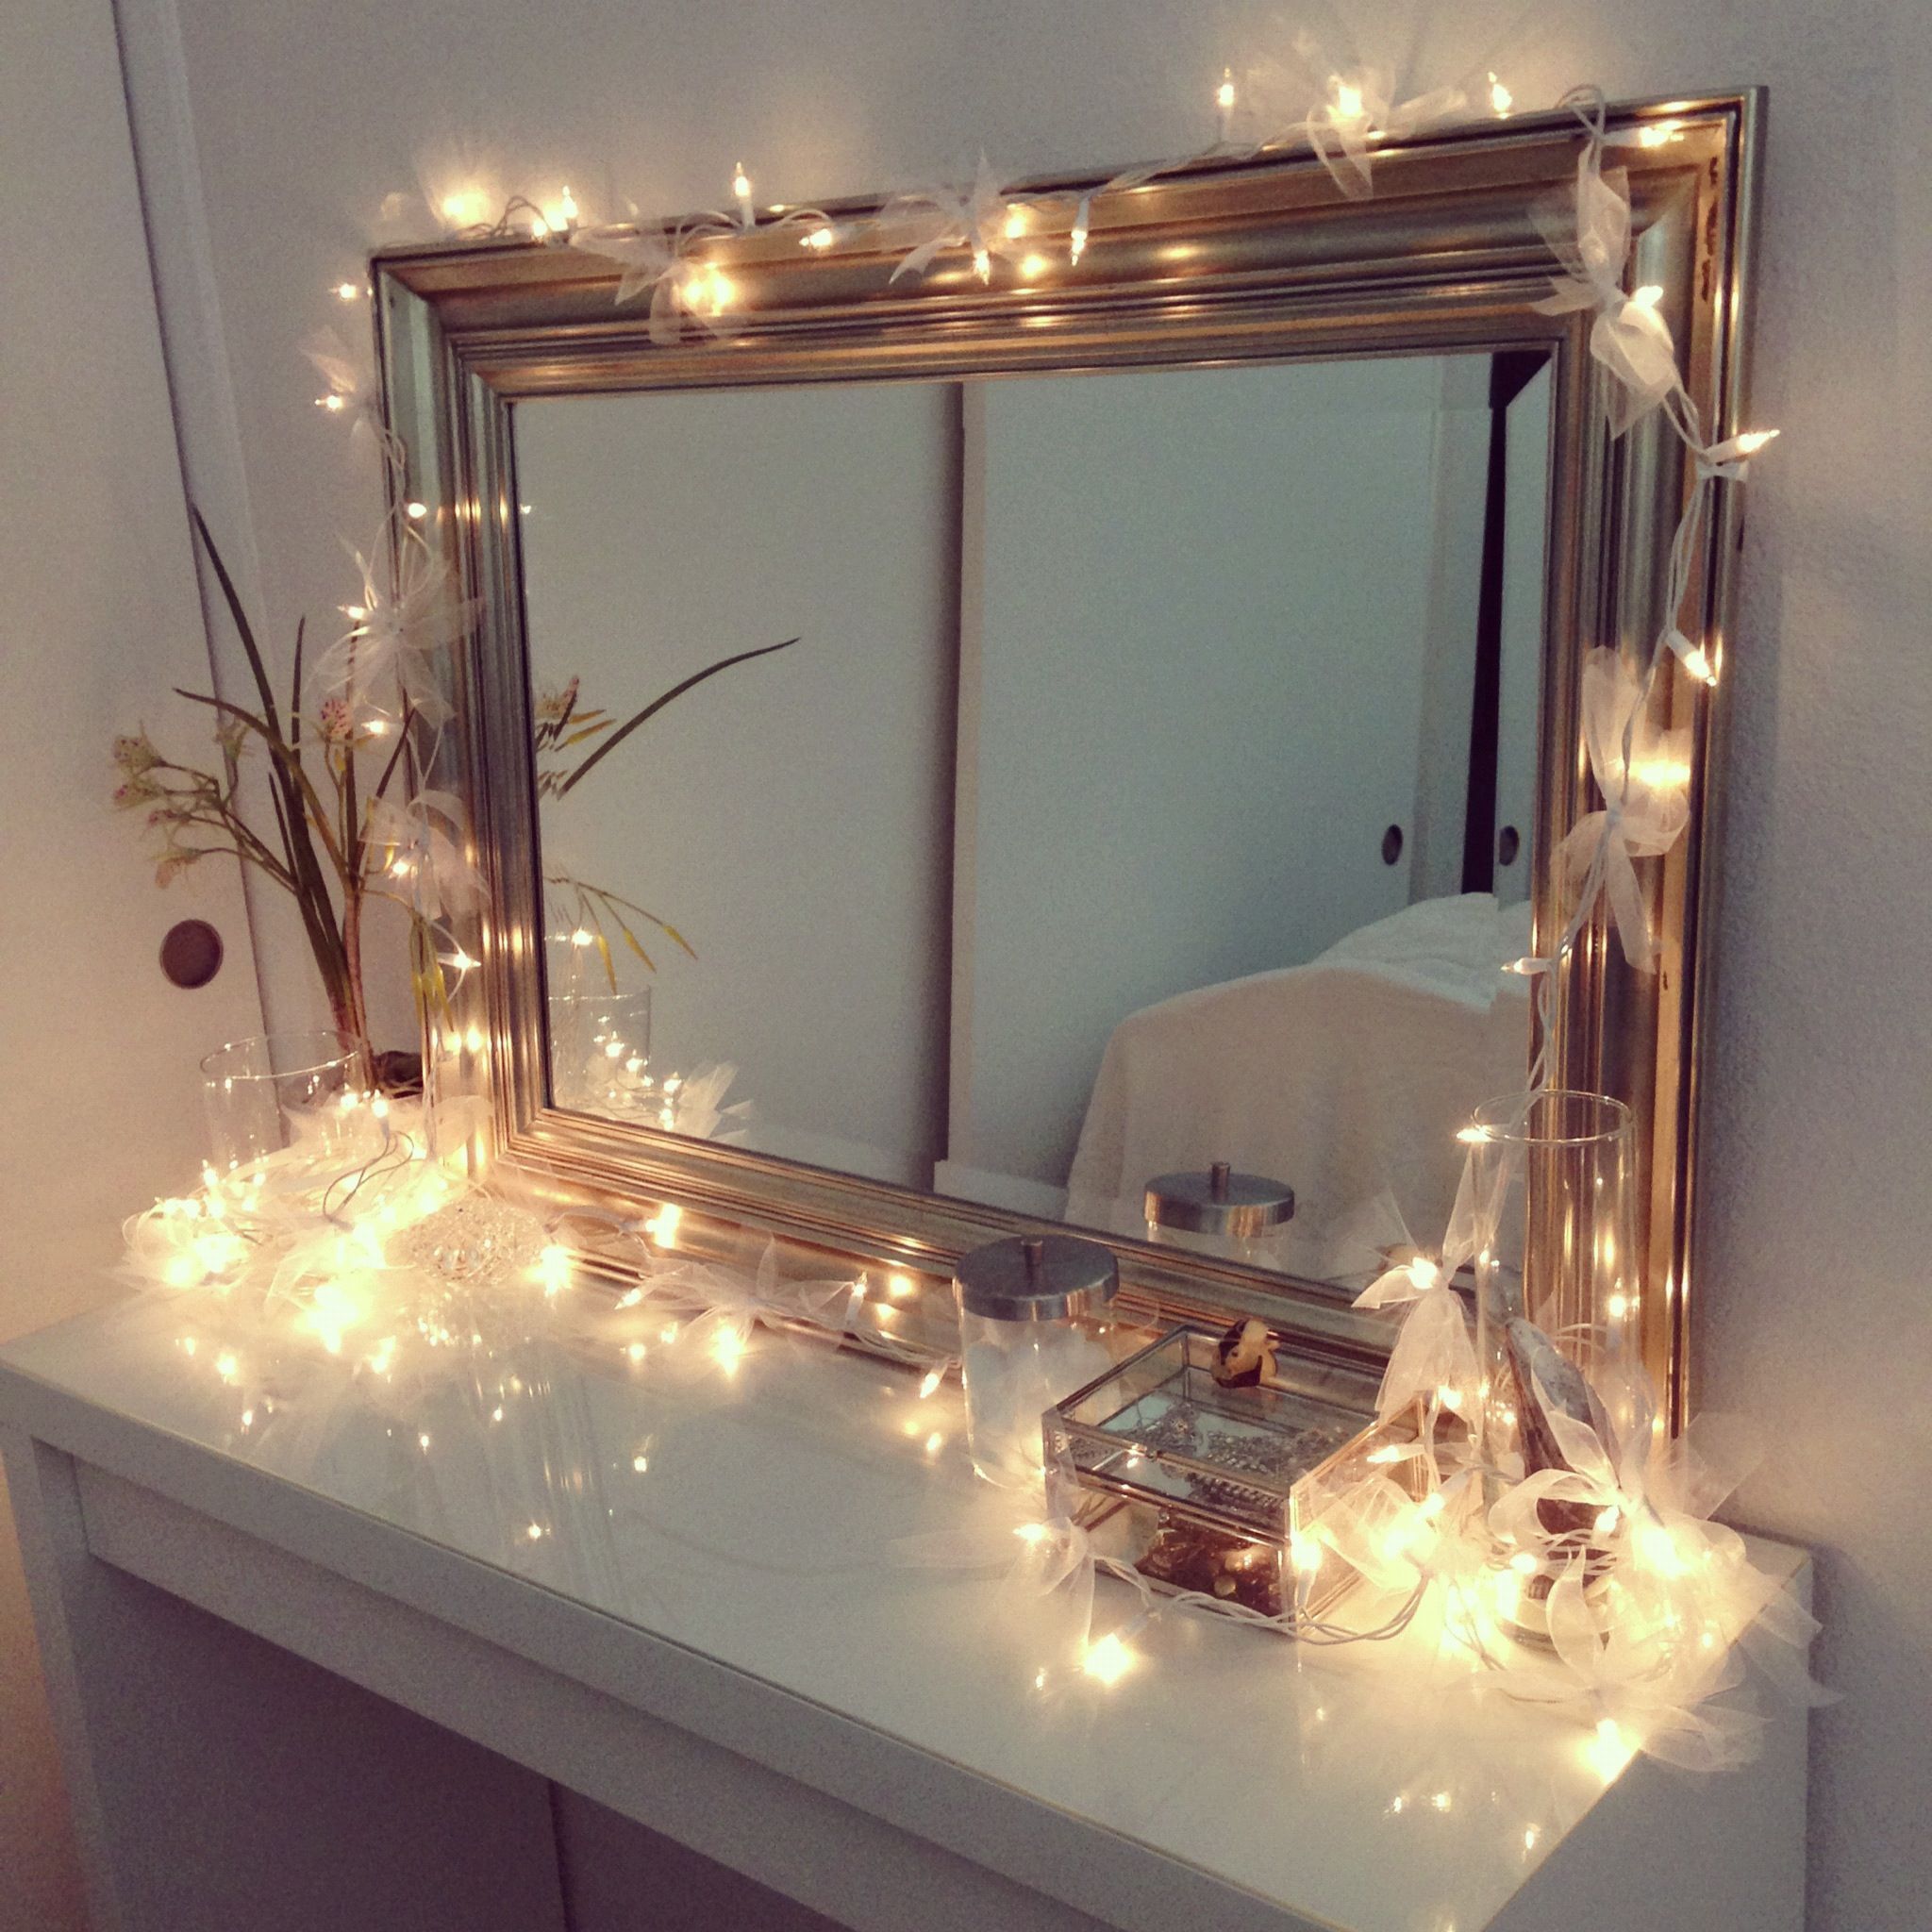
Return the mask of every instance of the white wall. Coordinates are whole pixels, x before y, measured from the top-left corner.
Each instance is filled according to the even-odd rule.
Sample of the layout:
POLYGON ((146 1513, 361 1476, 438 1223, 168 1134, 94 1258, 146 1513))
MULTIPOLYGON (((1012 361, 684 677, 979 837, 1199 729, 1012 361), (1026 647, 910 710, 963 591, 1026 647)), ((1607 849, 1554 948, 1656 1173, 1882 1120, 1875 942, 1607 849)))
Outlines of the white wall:
MULTIPOLYGON (((204 714, 167 694, 176 682, 207 690, 208 670, 108 0, 13 10, 0 36, 0 950, 8 978, 0 1013, 0 1338, 28 1331, 110 1295, 122 1217, 192 1180, 203 1153, 195 1059, 224 1041, 259 1030, 247 927, 232 863, 211 860, 161 893, 139 815, 111 809, 110 739, 144 721, 162 745, 196 764, 208 746, 204 714), (205 917, 224 934, 230 959, 208 988, 184 992, 163 979, 157 954, 167 927, 184 916, 205 917)), ((0 1492, 0 1929, 58 1932, 80 1924, 79 1890, 6 1499, 0 1492)))
MULTIPOLYGON (((1822 1667, 1848 1694, 1815 1721, 1813 1924, 1824 1932, 1917 1924, 1932 1876, 1922 1799, 1932 1766, 1932 1541, 1925 1533, 1932 1441, 1923 1424, 1932 1339, 1924 1285, 1932 1245, 1928 1135, 1932 1030, 1923 989, 1932 944, 1932 666, 1924 616, 1932 600, 1932 402, 1924 318, 1932 309, 1931 10, 1907 0, 1633 0, 1614 9, 1580 0, 1363 0, 1348 16, 1362 49, 1406 64, 1414 88, 1491 66, 1531 105, 1588 77, 1624 96, 1764 80, 1774 92, 1764 230, 1754 311, 1759 413, 1787 432, 1752 484, 1741 608, 1723 696, 1732 723, 1720 934, 1720 1044, 1708 1068, 1696 1319, 1703 1400, 1757 1414, 1774 1448, 1738 1513, 1821 1546, 1822 1667)), ((352 13, 326 0, 186 0, 186 44, 218 280, 270 607, 277 625, 341 601, 347 575, 328 534, 367 525, 368 484, 346 472, 294 347, 383 226, 383 198, 414 188, 419 152, 467 141, 503 178, 543 192, 566 177, 590 211, 610 210, 620 190, 658 210, 715 206, 742 153, 766 196, 791 199, 922 183, 987 153, 1013 170, 1124 161, 1201 142, 1214 76, 1282 49, 1300 20, 1332 30, 1333 13, 1243 0, 1070 0, 1058 6, 859 0, 785 9, 753 0, 609 8, 565 0, 538 15, 509 0, 448 0, 352 13)), ((123 0, 136 27, 158 0, 123 0)))
POLYGON ((728 1059, 741 1069, 734 1094, 754 1104, 754 1144, 834 1165, 858 1142, 862 1172, 924 1185, 942 1145, 957 585, 957 393, 950 385, 881 384, 530 402, 515 411, 532 676, 541 688, 583 675, 581 702, 626 718, 671 686, 725 656, 797 638, 791 649, 722 673, 645 724, 567 796, 541 805, 544 862, 641 903, 678 927, 697 958, 641 929, 658 971, 648 975, 617 946, 621 974, 653 986, 653 1060, 667 1072, 728 1059))

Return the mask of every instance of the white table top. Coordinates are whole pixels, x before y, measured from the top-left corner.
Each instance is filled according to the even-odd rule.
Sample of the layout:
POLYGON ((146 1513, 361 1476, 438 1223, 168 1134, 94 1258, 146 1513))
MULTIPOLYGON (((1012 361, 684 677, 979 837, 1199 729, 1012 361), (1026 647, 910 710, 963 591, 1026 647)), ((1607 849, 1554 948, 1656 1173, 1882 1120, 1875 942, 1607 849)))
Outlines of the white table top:
MULTIPOLYGON (((919 1376, 807 1340, 758 1334, 735 1374, 629 1360, 611 1343, 533 1341, 477 1374, 466 1368, 406 1391, 333 1364, 224 1382, 205 1337, 189 1356, 182 1305, 149 1295, 76 1319, 0 1350, 0 1414, 85 1457, 87 1413, 104 1411, 262 1472, 676 1643, 1114 1835, 1147 1845, 1298 1919, 1367 1932, 1470 1932, 1489 1922, 1625 1769, 1588 1725, 1475 1692, 1423 1619, 1396 1641, 1324 1651, 1210 1619, 1170 1614, 1133 1639, 1134 1665, 1110 1686, 1067 1666, 1075 1636, 1059 1603, 1017 1596, 995 1577, 909 1564, 895 1541, 987 1521, 1002 1506, 970 1473, 955 1384, 922 1399, 919 1376)), ((1096 1634, 1130 1613, 1131 1593, 1103 1580, 1093 1619, 1096 1634)))

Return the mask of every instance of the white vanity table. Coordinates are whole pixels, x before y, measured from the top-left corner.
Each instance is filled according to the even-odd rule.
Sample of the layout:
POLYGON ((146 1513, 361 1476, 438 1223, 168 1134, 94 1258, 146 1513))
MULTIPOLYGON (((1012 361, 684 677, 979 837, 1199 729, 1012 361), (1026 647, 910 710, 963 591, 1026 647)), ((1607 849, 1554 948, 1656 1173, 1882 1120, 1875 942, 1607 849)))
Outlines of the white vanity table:
MULTIPOLYGON (((366 1401, 336 1363, 266 1405, 183 1349, 179 1306, 154 1296, 79 1318, 0 1353, 0 1429, 99 1927, 475 1932, 711 1925, 897 1928, 1349 1928, 1349 1932, 1476 1932, 1479 1927, 1796 1932, 1804 1911, 1805 1713, 1773 1707, 1761 1757, 1739 1774, 1697 1778, 1607 1748, 1576 1723, 1429 1687, 1431 1634, 1326 1653, 1201 1618, 1165 1617, 1134 1639, 1135 1664, 1110 1686, 1049 1664, 1066 1636, 1054 1607, 964 1569, 905 1561, 897 1538, 931 1554, 981 1503, 961 1445, 957 1389, 921 1400, 917 1376, 816 1343, 759 1335, 732 1376, 546 1341, 474 1374, 366 1401)), ((1095 1630, 1127 1615, 1129 1594, 1103 1582, 1095 1630)))

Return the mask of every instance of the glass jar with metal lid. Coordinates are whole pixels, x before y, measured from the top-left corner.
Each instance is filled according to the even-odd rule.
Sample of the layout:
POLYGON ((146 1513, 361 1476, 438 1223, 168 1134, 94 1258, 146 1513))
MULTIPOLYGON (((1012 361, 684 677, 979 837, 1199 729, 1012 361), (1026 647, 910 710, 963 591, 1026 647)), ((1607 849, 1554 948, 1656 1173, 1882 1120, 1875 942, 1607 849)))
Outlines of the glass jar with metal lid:
POLYGON ((1149 1241, 1173 1241, 1177 1234, 1211 1251, 1224 1251, 1246 1260, 1259 1257, 1268 1240, 1281 1233, 1296 1211, 1292 1187, 1269 1177, 1235 1172, 1227 1162, 1214 1161, 1208 1169, 1163 1174, 1146 1183, 1143 1205, 1149 1241))
POLYGON ((1018 1486, 1039 1480, 1042 1460, 1041 1415, 1058 1401, 1110 1369, 1108 1311, 1119 1283, 1114 1256, 1100 1243, 1063 1234, 1008 1239, 974 1249, 958 1262, 954 1285, 959 1310, 969 1450, 977 1473, 991 1481, 1018 1486))

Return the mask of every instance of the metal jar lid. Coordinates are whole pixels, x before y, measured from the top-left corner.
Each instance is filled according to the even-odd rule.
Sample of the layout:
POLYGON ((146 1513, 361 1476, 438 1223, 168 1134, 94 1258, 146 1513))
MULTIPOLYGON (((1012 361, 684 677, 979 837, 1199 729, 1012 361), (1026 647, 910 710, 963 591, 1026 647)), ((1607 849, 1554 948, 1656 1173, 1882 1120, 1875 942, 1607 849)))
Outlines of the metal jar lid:
POLYGON ((1002 1321, 1041 1321, 1081 1316, 1111 1300, 1118 1287, 1118 1268, 1112 1252, 1101 1243, 1072 1236, 1045 1235, 1007 1239, 980 1246, 959 1258, 953 1282, 963 1313, 1002 1321))
POLYGON ((1216 1162, 1206 1170, 1173 1173, 1158 1176, 1147 1184, 1144 1199, 1145 1219, 1157 1226, 1190 1232, 1253 1238, 1293 1218, 1295 1207, 1294 1191, 1288 1184, 1271 1178, 1233 1172, 1227 1162, 1216 1162))

